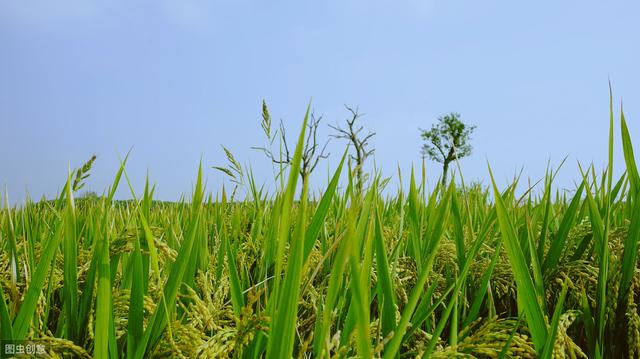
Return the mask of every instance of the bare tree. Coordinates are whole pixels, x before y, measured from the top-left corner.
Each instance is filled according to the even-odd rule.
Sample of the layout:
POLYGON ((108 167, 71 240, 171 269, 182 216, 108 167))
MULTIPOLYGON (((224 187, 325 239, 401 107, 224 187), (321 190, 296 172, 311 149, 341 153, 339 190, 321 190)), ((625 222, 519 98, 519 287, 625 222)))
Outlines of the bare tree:
MULTIPOLYGON (((265 101, 263 100, 262 127, 270 145, 263 147, 252 147, 261 151, 274 163, 279 164, 290 165, 293 160, 287 141, 285 128, 281 120, 278 131, 271 135, 271 118, 265 101), (278 155, 274 155, 271 146, 274 140, 279 137, 284 148, 278 155)), ((307 133, 302 154, 301 165, 299 172, 304 181, 316 168, 320 160, 328 158, 331 153, 325 153, 329 140, 325 142, 321 149, 318 144, 317 131, 323 116, 317 117, 313 112, 307 126, 307 133)))
POLYGON ((362 133, 364 126, 358 126, 355 122, 365 114, 360 114, 358 108, 353 109, 345 104, 345 108, 350 112, 350 117, 345 120, 347 127, 344 129, 338 125, 328 125, 337 132, 332 136, 339 139, 347 139, 353 146, 356 154, 350 156, 356 163, 357 185, 359 190, 362 190, 363 178, 363 168, 365 160, 371 155, 373 154, 375 149, 368 149, 369 141, 376 133, 374 132, 368 132, 366 135, 362 133))

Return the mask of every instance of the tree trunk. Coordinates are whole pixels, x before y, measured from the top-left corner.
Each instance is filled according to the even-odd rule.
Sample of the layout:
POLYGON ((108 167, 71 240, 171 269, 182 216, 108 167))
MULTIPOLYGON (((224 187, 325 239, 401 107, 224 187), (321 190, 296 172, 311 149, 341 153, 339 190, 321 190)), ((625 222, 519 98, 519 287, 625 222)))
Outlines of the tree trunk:
POLYGON ((449 161, 445 160, 443 163, 443 167, 442 184, 444 186, 446 186, 447 182, 447 175, 449 163, 449 161))
POLYGON ((361 152, 363 151, 357 148, 356 167, 357 165, 356 182, 356 189, 359 195, 360 193, 361 195, 363 188, 363 166, 364 156, 361 152))
POLYGON ((446 186, 447 175, 449 164, 449 163, 455 159, 455 147, 452 146, 449 150, 447 157, 444 159, 443 163, 443 167, 442 186, 446 186))

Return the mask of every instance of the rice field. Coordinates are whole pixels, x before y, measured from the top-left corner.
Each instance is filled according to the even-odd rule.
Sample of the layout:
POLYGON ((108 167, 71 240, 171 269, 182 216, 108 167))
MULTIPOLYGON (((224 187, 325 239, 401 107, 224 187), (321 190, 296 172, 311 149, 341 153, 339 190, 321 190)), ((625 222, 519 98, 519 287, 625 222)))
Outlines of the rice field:
POLYGON ((585 165, 571 192, 554 190, 555 171, 549 170, 533 190, 516 180, 500 189, 490 175, 490 186, 468 185, 458 171, 448 183, 428 190, 423 169, 391 179, 370 172, 361 186, 345 152, 320 194, 313 195, 299 174, 308 118, 304 118, 290 166, 283 169, 272 194, 260 188, 248 170, 244 184, 247 196, 241 201, 223 189, 210 191, 203 185, 203 166, 194 170, 195 184, 190 198, 174 203, 154 201, 154 187, 148 185, 139 193, 130 186, 124 159, 110 187, 99 197, 74 199, 90 176, 93 159, 61 180, 58 198, 12 207, 6 204, 0 213, 0 336, 4 343, 30 340, 45 344, 49 357, 110 358, 291 358, 453 358, 637 358, 640 354, 640 269, 637 258, 640 235, 640 179, 624 115, 610 112, 609 161, 604 170, 585 165), (621 177, 613 176, 613 141, 622 141, 625 163, 615 163, 621 177), (117 187, 130 188, 132 201, 114 201, 117 187), (401 183, 393 195, 381 195, 390 182, 401 183))

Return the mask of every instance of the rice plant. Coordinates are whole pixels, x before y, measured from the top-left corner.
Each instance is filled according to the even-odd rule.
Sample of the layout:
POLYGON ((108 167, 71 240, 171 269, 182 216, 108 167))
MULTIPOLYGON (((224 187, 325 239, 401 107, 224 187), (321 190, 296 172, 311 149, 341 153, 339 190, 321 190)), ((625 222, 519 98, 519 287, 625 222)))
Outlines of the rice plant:
POLYGON ((523 188, 518 179, 500 189, 488 167, 492 186, 465 185, 464 178, 456 176, 429 191, 424 177, 411 172, 406 193, 401 184, 394 196, 382 196, 382 189, 392 180, 372 172, 360 189, 359 167, 352 168, 345 150, 321 194, 312 196, 306 176, 299 176, 309 126, 307 109, 290 162, 275 181, 277 188, 272 194, 257 186, 250 170, 243 169, 234 158, 235 171, 218 168, 235 176, 235 185, 245 187, 247 195, 241 200, 223 190, 208 192, 200 165, 191 197, 172 203, 154 201, 154 187, 148 183, 140 194, 129 184, 124 158, 111 185, 102 196, 77 200, 77 192, 89 178, 94 157, 62 180, 58 198, 11 207, 5 193, 0 219, 0 337, 3 343, 32 340, 45 344, 50 357, 142 358, 153 357, 204 358, 224 357, 245 358, 451 357, 504 358, 616 358, 640 356, 640 269, 637 258, 640 235, 640 178, 624 114, 618 119, 625 162, 615 165, 626 170, 616 179, 613 171, 614 113, 611 107, 608 166, 599 174, 594 166, 582 167, 573 192, 553 192, 556 171, 549 170, 539 190, 523 188), (128 186, 132 200, 114 200, 117 187, 128 186), (344 189, 337 188, 344 173, 348 181, 344 189))

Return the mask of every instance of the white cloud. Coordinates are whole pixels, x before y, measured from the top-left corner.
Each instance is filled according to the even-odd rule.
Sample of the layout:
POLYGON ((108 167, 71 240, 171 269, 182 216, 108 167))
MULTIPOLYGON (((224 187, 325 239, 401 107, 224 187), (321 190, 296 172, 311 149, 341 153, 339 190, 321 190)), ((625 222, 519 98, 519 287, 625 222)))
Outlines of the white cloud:
POLYGON ((33 26, 45 26, 78 21, 84 21, 93 18, 99 11, 99 2, 92 0, 62 0, 58 1, 38 0, 0 0, 0 20, 7 22, 11 22, 33 26))
POLYGON ((162 4, 163 8, 162 10, 169 21, 183 27, 194 29, 199 29, 209 27, 215 20, 216 1, 198 0, 164 0, 162 4))

